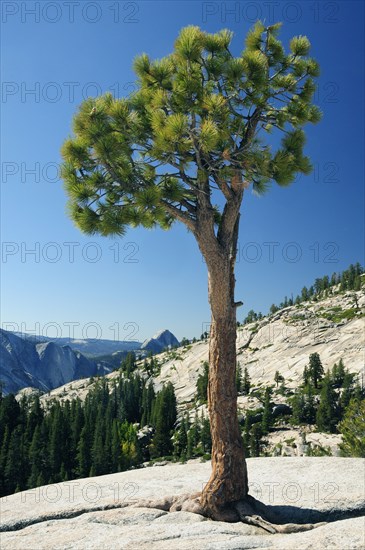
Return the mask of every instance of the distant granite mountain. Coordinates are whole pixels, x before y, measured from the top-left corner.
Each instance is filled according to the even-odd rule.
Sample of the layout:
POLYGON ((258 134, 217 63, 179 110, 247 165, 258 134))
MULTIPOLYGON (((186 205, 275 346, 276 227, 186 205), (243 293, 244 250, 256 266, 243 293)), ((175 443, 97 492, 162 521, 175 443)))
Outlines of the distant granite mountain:
POLYGON ((79 352, 72 350, 70 346, 61 346, 52 341, 41 343, 37 343, 29 339, 24 339, 10 332, 0 329, 0 380, 3 386, 4 394, 16 392, 25 387, 32 387, 47 391, 77 379, 98 375, 104 375, 109 373, 114 369, 104 362, 99 363, 95 360, 88 359, 79 352))
POLYGON ((90 356, 106 355, 121 351, 126 352, 139 350, 141 347, 141 342, 132 340, 126 340, 120 341, 116 340, 96 339, 84 339, 60 338, 43 337, 20 333, 13 333, 17 336, 28 341, 38 344, 48 342, 53 342, 59 346, 68 346, 73 350, 81 352, 83 355, 90 356))
POLYGON ((170 331, 164 330, 142 344, 137 341, 122 341, 87 339, 54 338, 44 337, 11 332, 0 329, 0 381, 3 387, 4 394, 18 391, 26 387, 33 387, 44 391, 48 391, 73 381, 97 375, 104 375, 109 373, 119 366, 123 358, 131 351, 144 355, 148 352, 158 353, 167 348, 179 345, 178 341, 170 331))
POLYGON ((159 353, 166 349, 174 347, 179 346, 179 342, 173 334, 168 330, 162 330, 152 337, 152 338, 145 340, 141 346, 141 350, 145 350, 154 353, 159 353))

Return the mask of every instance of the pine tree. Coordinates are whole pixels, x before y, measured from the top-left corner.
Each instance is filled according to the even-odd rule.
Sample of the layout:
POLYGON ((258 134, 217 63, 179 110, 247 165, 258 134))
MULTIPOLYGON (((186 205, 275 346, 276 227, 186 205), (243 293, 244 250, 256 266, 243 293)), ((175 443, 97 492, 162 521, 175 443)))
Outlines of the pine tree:
POLYGON ((164 387, 162 391, 166 400, 166 420, 169 431, 173 429, 177 418, 177 403, 174 388, 171 382, 168 382, 164 387))
MULTIPOLYGON (((262 421, 262 432, 264 435, 268 433, 272 424, 272 414, 271 395, 272 391, 270 387, 266 387, 265 392, 264 409, 262 421)), ((259 455, 254 455, 257 456, 259 455)))
POLYGON ((310 376, 309 371, 307 366, 305 366, 303 372, 303 383, 304 385, 308 385, 310 382, 310 376))
POLYGON ((337 283, 337 274, 335 273, 333 273, 330 280, 330 286, 335 286, 337 283))
POLYGON ((237 393, 240 393, 242 389, 242 370, 241 365, 238 361, 236 368, 236 385, 237 393))
POLYGON ((320 278, 316 278, 314 284, 315 293, 318 294, 320 294, 322 292, 323 288, 323 280, 320 278))
POLYGON ((110 458, 111 472, 116 472, 120 471, 121 465, 121 439, 119 431, 119 423, 115 418, 112 423, 111 451, 110 458))
POLYGON ((196 456, 201 436, 201 428, 198 416, 196 412, 194 421, 189 430, 188 435, 188 447, 187 454, 188 458, 196 456))
POLYGON ((245 395, 249 395, 251 386, 250 376, 249 375, 247 367, 246 368, 245 366, 244 371, 242 386, 242 393, 245 395))
POLYGON ((314 390, 312 384, 307 384, 304 388, 303 392, 304 400, 302 412, 302 420, 308 424, 314 424, 316 420, 316 408, 314 398, 314 390))
POLYGON ((257 313, 253 310, 249 310, 246 317, 243 322, 245 324, 251 323, 257 321, 258 317, 257 313))
POLYGON ((316 420, 317 426, 319 430, 332 433, 336 433, 336 396, 332 386, 332 381, 328 372, 322 381, 322 387, 320 395, 320 403, 317 411, 316 420))
POLYGON ((65 447, 63 416, 63 412, 59 403, 58 403, 53 406, 51 413, 51 425, 49 445, 49 461, 51 474, 50 483, 61 481, 59 474, 61 469, 62 459, 66 451, 65 447))
POLYGON ((153 62, 145 53, 135 59, 134 68, 138 78, 138 89, 127 98, 114 98, 111 93, 84 101, 74 119, 74 136, 64 143, 62 174, 70 200, 70 214, 80 229, 87 234, 123 235, 129 226, 170 228, 174 221, 182 222, 196 239, 209 271, 209 299, 212 315, 210 338, 211 384, 209 411, 211 419, 213 448, 222 450, 213 454, 213 474, 203 493, 202 504, 207 508, 245 498, 248 490, 247 471, 237 417, 237 393, 235 389, 237 303, 234 294, 234 277, 241 207, 245 191, 251 184, 256 193, 264 193, 273 181, 284 187, 293 182, 297 173, 309 174, 311 170, 310 160, 304 153, 305 139, 304 124, 319 122, 321 112, 312 102, 319 66, 309 54, 311 42, 304 36, 293 37, 289 45, 290 51, 286 52, 278 37, 280 24, 265 26, 259 21, 247 36, 245 50, 236 58, 230 50, 232 33, 226 30, 211 35, 194 26, 183 28, 175 42, 173 54, 153 62), (269 136, 271 131, 281 133, 281 144, 269 136), (221 199, 216 207, 212 201, 217 189, 221 199), (225 422, 218 421, 224 415, 225 422))
POLYGON ((151 381, 148 386, 143 388, 142 397, 142 410, 141 425, 144 426, 150 424, 151 420, 151 417, 153 406, 155 399, 155 394, 154 387, 152 381, 151 381))
MULTIPOLYGON (((360 275, 356 275, 354 281, 353 290, 358 291, 362 290, 361 289, 361 279, 360 275)), ((358 306, 357 307, 358 309, 358 306)))
POLYGON ((279 373, 281 372, 277 371, 275 373, 274 380, 276 384, 277 388, 279 384, 284 382, 284 377, 279 373))
POLYGON ((304 420, 305 400, 304 396, 303 391, 299 389, 296 392, 292 399, 292 419, 294 424, 297 425, 301 424, 304 420))
POLYGON ((10 437, 10 433, 8 425, 2 427, 5 428, 1 442, 0 457, 0 497, 7 494, 6 486, 5 473, 5 469, 8 452, 10 437))
POLYGON ((38 487, 43 486, 47 484, 46 479, 43 472, 41 472, 38 477, 36 481, 36 482, 35 486, 38 487))
POLYGON ((27 432, 31 438, 37 425, 39 427, 43 420, 44 416, 44 411, 40 404, 40 400, 38 395, 36 395, 33 400, 30 406, 30 410, 27 419, 27 432))
POLYGON ((201 440, 202 448, 204 453, 210 453, 212 444, 210 426, 209 418, 206 418, 202 413, 201 424, 201 440))
POLYGON ((86 419, 85 425, 82 429, 78 445, 77 452, 77 472, 79 477, 88 477, 91 467, 91 457, 92 435, 92 431, 89 419, 86 419))
POLYGON ((308 301, 309 297, 309 293, 307 288, 305 285, 302 289, 301 294, 301 300, 304 301, 308 301))
POLYGON ((121 447, 121 469, 126 470, 132 466, 136 465, 140 462, 141 458, 141 451, 138 440, 137 433, 135 426, 125 421, 120 427, 121 447))
POLYGON ((7 425, 10 433, 16 428, 16 427, 20 422, 21 409, 19 404, 12 393, 1 399, 0 416, 0 441, 2 440, 3 434, 7 425))
POLYGON ((353 399, 350 402, 346 410, 343 420, 339 425, 339 430, 342 434, 343 438, 340 448, 344 456, 348 456, 365 458, 365 400, 358 401, 360 400, 353 399))
POLYGON ((187 434, 187 420, 183 417, 181 421, 179 429, 176 433, 175 442, 175 448, 174 452, 177 457, 186 458, 187 454, 188 437, 187 434))
POLYGON ((61 481, 68 481, 69 477, 67 470, 64 463, 62 461, 60 472, 60 476, 61 481))
POLYGON ((196 388, 196 396, 200 403, 206 403, 207 401, 207 393, 209 373, 209 364, 206 360, 202 365, 203 367, 203 372, 198 376, 196 388))
POLYGON ((322 280, 322 286, 324 290, 327 290, 329 288, 330 284, 328 275, 325 275, 322 280))
POLYGON ((80 398, 77 398, 72 400, 70 416, 70 457, 71 475, 75 475, 77 468, 77 449, 81 434, 82 429, 84 424, 84 413, 80 398))
POLYGON ((130 378, 130 375, 135 371, 136 367, 136 357, 134 352, 128 352, 125 358, 122 362, 121 364, 121 368, 122 372, 124 372, 127 378, 130 378))
POLYGON ((319 383, 323 377, 324 371, 320 358, 319 354, 315 352, 315 353, 311 354, 309 358, 308 373, 309 378, 311 379, 315 388, 318 389, 319 383))
POLYGON ((344 415, 344 412, 348 406, 352 398, 354 398, 357 390, 357 386, 355 382, 355 374, 349 372, 346 368, 343 377, 342 390, 339 401, 339 407, 341 412, 340 416, 344 415))
POLYGON ((344 381, 345 375, 345 367, 342 358, 341 358, 338 364, 336 362, 333 366, 332 371, 332 379, 334 384, 338 387, 342 387, 344 381))
POLYGON ((106 455, 104 451, 105 433, 105 424, 103 420, 103 415, 100 407, 97 418, 96 423, 94 430, 94 434, 92 447, 91 452, 91 462, 92 476, 96 476, 101 475, 106 472, 105 465, 107 459, 106 455))
POLYGON ((171 455, 173 451, 173 445, 171 437, 177 414, 176 407, 176 399, 173 387, 171 383, 169 383, 158 393, 154 406, 153 417, 155 425, 155 432, 151 446, 151 456, 154 457, 171 455))
POLYGON ((44 440, 42 439, 40 426, 37 425, 35 428, 32 439, 29 451, 29 461, 31 468, 31 473, 28 482, 28 487, 32 488, 37 486, 37 482, 40 475, 44 469, 45 464, 44 463, 44 440))
POLYGON ((4 482, 6 494, 10 494, 15 492, 16 488, 21 489, 25 489, 25 484, 23 487, 22 479, 24 475, 25 463, 25 458, 22 451, 22 436, 21 429, 18 425, 12 432, 10 438, 6 460, 4 471, 4 482))
POLYGON ((245 455, 248 457, 252 456, 251 454, 250 445, 251 429, 254 423, 254 419, 255 413, 251 410, 247 410, 246 413, 243 432, 243 442, 245 451, 245 455))
POLYGON ((259 423, 255 423, 252 427, 250 437, 249 443, 250 447, 250 456, 252 457, 256 457, 260 456, 261 444, 261 439, 264 432, 263 431, 262 427, 259 423))

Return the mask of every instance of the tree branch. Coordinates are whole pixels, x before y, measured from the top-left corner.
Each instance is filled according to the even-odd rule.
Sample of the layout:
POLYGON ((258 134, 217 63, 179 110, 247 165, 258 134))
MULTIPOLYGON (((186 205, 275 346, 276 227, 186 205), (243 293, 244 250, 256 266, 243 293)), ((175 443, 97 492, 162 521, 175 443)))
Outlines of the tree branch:
POLYGON ((180 210, 175 206, 167 202, 166 200, 162 199, 161 202, 165 208, 172 216, 173 217, 177 219, 183 223, 193 232, 195 231, 196 227, 196 221, 191 218, 186 212, 180 210))
POLYGON ((254 136, 258 123, 260 119, 261 111, 259 108, 256 108, 250 119, 247 124, 245 134, 242 139, 238 147, 239 152, 240 151, 251 141, 254 136))
MULTIPOLYGON (((217 236, 218 241, 225 249, 234 239, 235 235, 234 233, 238 218, 244 191, 246 186, 242 179, 241 171, 237 170, 235 175, 232 178, 231 187, 234 197, 227 201, 224 207, 222 217, 217 236)), ((232 256, 232 251, 230 251, 230 252, 232 256)))

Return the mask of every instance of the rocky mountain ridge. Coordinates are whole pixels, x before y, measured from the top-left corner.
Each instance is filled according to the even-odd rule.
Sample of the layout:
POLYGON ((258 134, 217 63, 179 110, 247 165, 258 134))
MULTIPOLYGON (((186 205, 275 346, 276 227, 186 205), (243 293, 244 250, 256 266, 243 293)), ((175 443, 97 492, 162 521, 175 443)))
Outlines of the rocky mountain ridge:
MULTIPOLYGON (((274 377, 277 370, 284 376, 286 386, 294 388, 300 383, 304 367, 308 362, 309 355, 315 352, 319 353, 325 370, 329 369, 342 358, 347 368, 358 375, 360 380, 365 379, 364 359, 365 355, 365 327, 364 323, 365 307, 365 295, 363 291, 332 294, 321 300, 288 307, 255 323, 250 323, 238 328, 237 337, 238 361, 242 367, 247 367, 253 386, 259 386, 274 383, 274 377)), ((202 369, 203 362, 208 360, 208 340, 201 340, 176 349, 172 349, 155 356, 159 365, 159 373, 152 379, 157 390, 169 381, 173 384, 179 406, 184 406, 192 402, 195 396, 197 379, 202 369)), ((75 397, 85 398, 91 386, 89 379, 72 382, 54 390, 41 398, 45 402, 53 398, 62 400, 75 397)), ((238 406, 243 409, 250 405, 250 398, 239 395, 238 406)), ((113 380, 119 376, 118 371, 107 375, 108 379, 113 380)), ((141 364, 140 372, 145 375, 141 364)))
MULTIPOLYGON (((310 302, 288 307, 259 321, 239 327, 237 333, 237 360, 240 365, 247 368, 253 385, 273 384, 277 369, 285 379, 286 386, 295 388, 301 381, 303 370, 311 353, 319 353, 325 370, 329 369, 342 358, 351 372, 357 373, 360 377, 364 376, 365 338, 365 295, 363 291, 335 294, 317 302, 310 302), (354 306, 356 296, 358 307, 354 306)), ((161 371, 154 381, 158 387, 168 381, 172 381, 179 402, 189 402, 194 396, 197 378, 201 370, 202 363, 208 359, 208 341, 205 340, 160 355, 161 371)))
POLYGON ((40 335, 36 335, 19 332, 14 332, 14 334, 20 338, 36 344, 41 343, 53 342, 60 346, 68 346, 75 351, 78 351, 82 353, 86 356, 94 356, 111 354, 116 352, 123 351, 127 352, 137 350, 141 348, 141 342, 134 340, 115 340, 87 338, 53 337, 55 338, 40 335))

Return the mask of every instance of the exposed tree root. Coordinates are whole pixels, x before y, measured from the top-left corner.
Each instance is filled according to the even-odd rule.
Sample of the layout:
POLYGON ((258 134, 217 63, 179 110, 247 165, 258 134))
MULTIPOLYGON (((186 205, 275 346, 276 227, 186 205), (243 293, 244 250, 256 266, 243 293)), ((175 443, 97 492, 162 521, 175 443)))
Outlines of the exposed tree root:
POLYGON ((200 497, 202 493, 197 493, 192 495, 185 495, 166 497, 162 499, 150 500, 141 500, 133 506, 138 507, 143 507, 160 509, 168 512, 184 511, 198 514, 216 521, 230 522, 231 523, 240 522, 260 528, 272 534, 279 533, 293 533, 311 530, 324 525, 328 522, 298 524, 294 523, 284 523, 280 522, 280 516, 271 510, 274 507, 269 507, 249 495, 245 500, 232 503, 223 508, 212 510, 213 509, 206 510, 201 504, 200 497))

